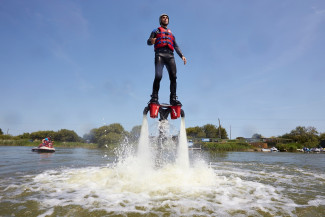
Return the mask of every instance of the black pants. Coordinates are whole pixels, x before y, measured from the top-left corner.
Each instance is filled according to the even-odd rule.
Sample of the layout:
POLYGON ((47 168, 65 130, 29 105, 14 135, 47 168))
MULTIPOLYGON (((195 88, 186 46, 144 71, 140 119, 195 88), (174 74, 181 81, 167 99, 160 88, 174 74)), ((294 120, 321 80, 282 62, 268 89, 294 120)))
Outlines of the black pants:
POLYGON ((153 84, 153 93, 152 91, 153 96, 158 96, 158 94, 160 87, 160 82, 162 78, 163 70, 163 68, 165 65, 169 74, 170 84, 170 95, 172 96, 176 96, 176 89, 177 85, 176 78, 177 80, 176 71, 176 65, 173 53, 156 53, 155 56, 155 78, 153 84))

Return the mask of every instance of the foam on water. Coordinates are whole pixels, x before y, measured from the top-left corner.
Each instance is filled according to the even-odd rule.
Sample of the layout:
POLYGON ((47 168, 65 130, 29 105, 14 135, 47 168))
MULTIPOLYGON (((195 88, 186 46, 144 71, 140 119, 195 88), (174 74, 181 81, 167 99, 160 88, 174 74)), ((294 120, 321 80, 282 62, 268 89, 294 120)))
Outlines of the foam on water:
POLYGON ((139 213, 156 213, 165 212, 177 215, 206 215, 210 213, 228 215, 232 213, 253 214, 260 212, 275 214, 280 211, 290 215, 295 205, 292 201, 282 196, 274 187, 257 182, 247 181, 236 176, 229 177, 217 175, 217 171, 207 167, 206 163, 199 161, 192 167, 186 170, 177 164, 170 164, 158 169, 144 172, 141 165, 134 163, 134 159, 130 158, 112 168, 104 168, 92 167, 77 169, 67 169, 60 171, 47 171, 36 176, 30 190, 42 193, 45 199, 41 201, 44 208, 57 206, 80 205, 90 210, 102 209, 108 212, 139 213))
POLYGON ((290 183, 292 178, 282 173, 276 173, 270 174, 254 169, 237 168, 226 163, 213 164, 209 168, 204 161, 194 160, 186 171, 177 163, 164 165, 163 167, 153 169, 142 168, 143 164, 138 164, 136 155, 132 155, 117 163, 104 167, 90 167, 69 169, 49 170, 35 176, 26 176, 26 180, 22 185, 12 184, 5 189, 7 193, 6 197, 14 199, 16 195, 30 195, 24 200, 40 202, 40 209, 44 212, 42 216, 49 215, 56 210, 52 207, 62 207, 68 210, 71 205, 79 206, 89 211, 103 210, 111 214, 131 213, 161 215, 165 213, 177 216, 182 215, 190 216, 197 215, 206 216, 210 215, 241 216, 251 215, 256 216, 264 215, 279 216, 295 216, 296 207, 311 206, 315 207, 324 205, 324 195, 306 201, 305 205, 299 205, 282 193, 293 188, 295 184, 290 183), (290 184, 286 189, 279 189, 276 185, 266 184, 266 181, 274 177, 285 181, 290 184))

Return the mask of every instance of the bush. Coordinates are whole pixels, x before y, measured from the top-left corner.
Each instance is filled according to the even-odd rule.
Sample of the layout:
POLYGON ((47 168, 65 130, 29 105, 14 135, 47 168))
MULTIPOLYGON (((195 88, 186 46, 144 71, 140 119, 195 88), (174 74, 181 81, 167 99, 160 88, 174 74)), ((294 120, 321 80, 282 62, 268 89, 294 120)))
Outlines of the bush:
POLYGON ((298 148, 299 149, 302 149, 304 147, 303 144, 295 143, 290 143, 286 144, 280 143, 276 145, 276 147, 279 151, 283 151, 296 152, 298 148))
POLYGON ((105 146, 106 145, 110 146, 111 145, 118 145, 127 134, 122 125, 116 123, 114 124, 106 125, 99 128, 92 129, 89 134, 85 134, 83 138, 88 142, 95 143, 96 143, 101 147, 105 146))
POLYGON ((200 144, 202 148, 206 150, 217 151, 245 151, 252 148, 248 143, 240 142, 230 142, 224 143, 206 142, 201 142, 200 144))
POLYGON ((38 132, 34 132, 30 134, 30 139, 35 140, 40 140, 40 141, 45 138, 50 136, 54 138, 54 137, 56 134, 56 132, 52 131, 36 131, 38 132))
POLYGON ((15 139, 13 136, 9 135, 0 135, 0 140, 10 140, 8 139, 12 140, 10 139, 15 139))
POLYGON ((62 129, 60 130, 55 134, 53 139, 56 141, 67 142, 79 142, 83 139, 79 138, 79 137, 74 131, 65 129, 62 129))

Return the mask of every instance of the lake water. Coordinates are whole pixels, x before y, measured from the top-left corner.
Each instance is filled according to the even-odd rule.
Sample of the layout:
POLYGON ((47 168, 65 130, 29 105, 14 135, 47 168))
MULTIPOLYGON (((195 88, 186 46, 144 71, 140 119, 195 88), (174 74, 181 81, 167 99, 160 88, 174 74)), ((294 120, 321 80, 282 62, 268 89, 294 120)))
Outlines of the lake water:
POLYGON ((136 157, 131 154, 119 163, 114 152, 102 149, 66 148, 57 148, 55 153, 42 154, 31 152, 31 147, 10 147, 0 146, 0 216, 307 216, 325 216, 325 154, 281 153, 237 152, 212 153, 197 151, 189 151, 190 167, 185 169, 171 162, 153 169, 148 169, 143 165, 137 165, 136 157))

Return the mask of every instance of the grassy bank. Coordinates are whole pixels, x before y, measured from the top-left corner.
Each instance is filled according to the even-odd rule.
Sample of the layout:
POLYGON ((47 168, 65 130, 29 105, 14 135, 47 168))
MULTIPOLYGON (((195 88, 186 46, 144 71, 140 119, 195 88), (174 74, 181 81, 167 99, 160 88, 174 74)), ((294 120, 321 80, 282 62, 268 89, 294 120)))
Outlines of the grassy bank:
POLYGON ((7 140, 0 140, 0 145, 3 146, 37 146, 41 143, 38 141, 32 141, 25 139, 17 139, 13 140, 9 139, 7 140))
MULTIPOLYGON (((42 142, 38 141, 32 141, 25 139, 22 139, 18 140, 0 140, 0 146, 30 146, 34 147, 39 145, 42 142)), ((90 148, 98 148, 98 144, 90 143, 92 144, 77 142, 54 142, 54 147, 68 147, 75 148, 79 147, 90 148)))
POLYGON ((54 145, 56 147, 63 147, 76 148, 80 147, 87 148, 98 148, 98 144, 92 143, 88 143, 72 142, 55 142, 54 145))
POLYGON ((247 143, 243 142, 227 142, 223 143, 211 142, 201 142, 198 144, 202 146, 200 147, 205 150, 214 151, 247 151, 253 149, 251 145, 247 143))

